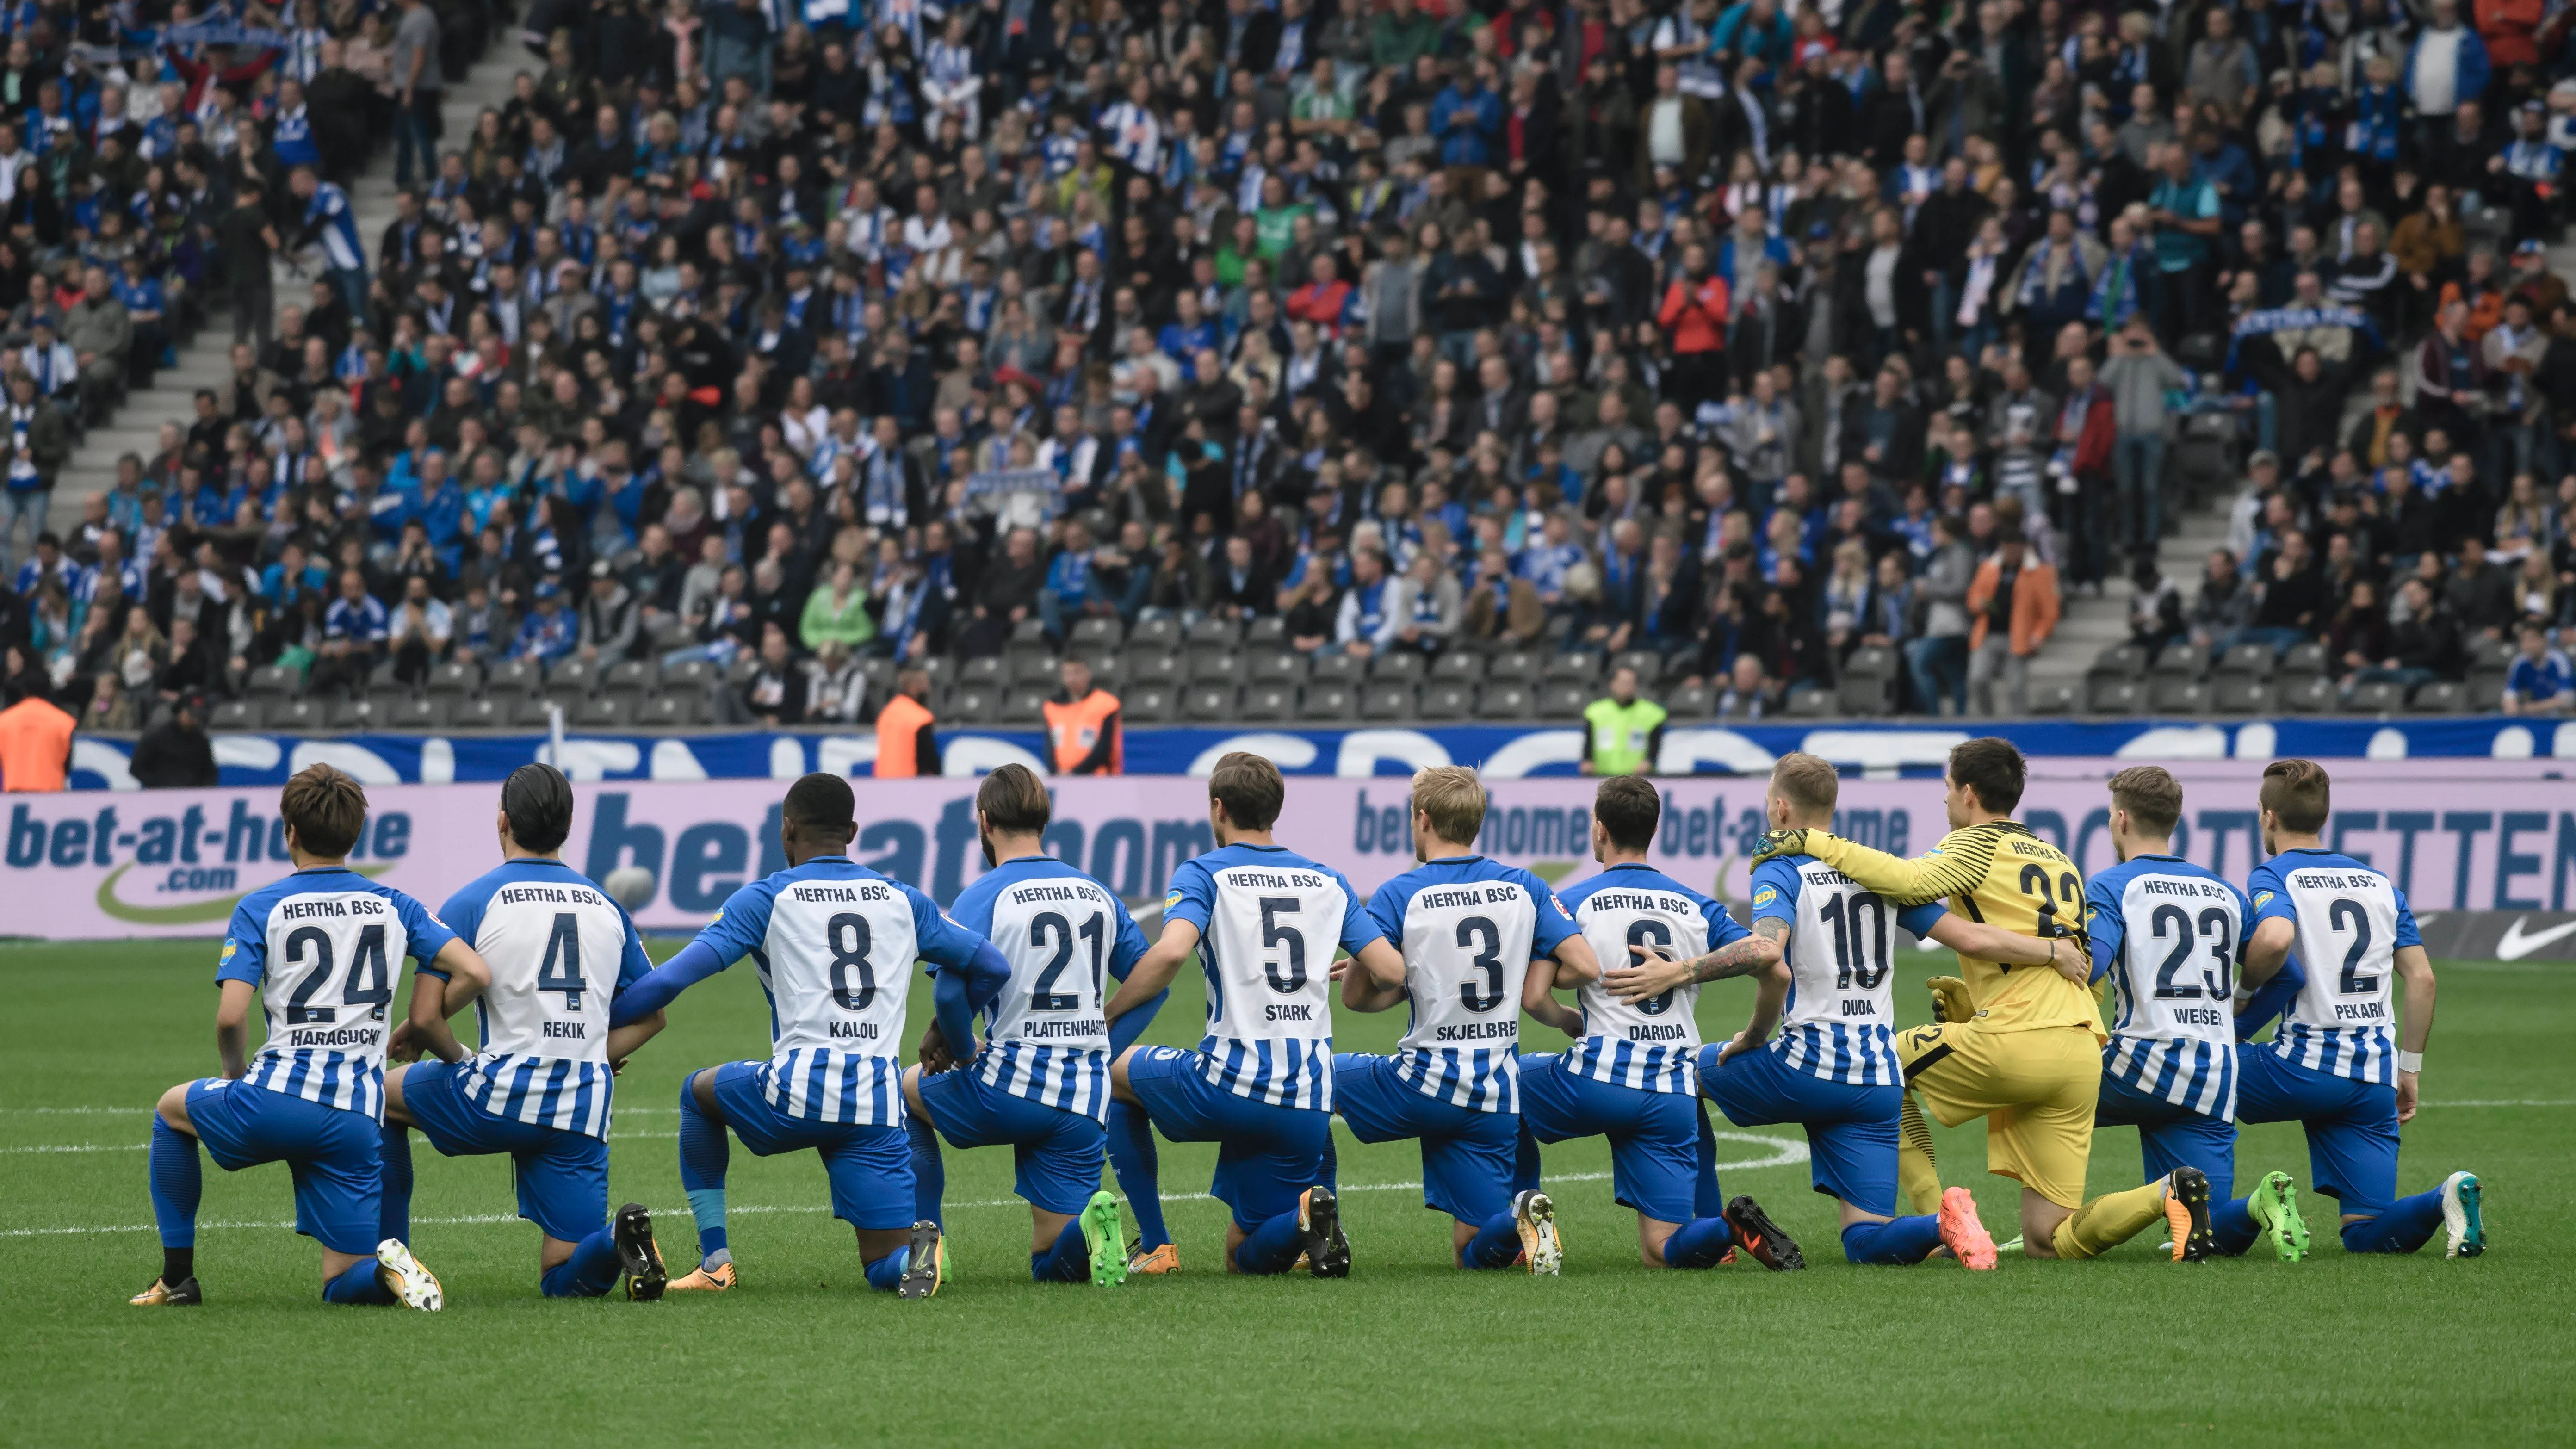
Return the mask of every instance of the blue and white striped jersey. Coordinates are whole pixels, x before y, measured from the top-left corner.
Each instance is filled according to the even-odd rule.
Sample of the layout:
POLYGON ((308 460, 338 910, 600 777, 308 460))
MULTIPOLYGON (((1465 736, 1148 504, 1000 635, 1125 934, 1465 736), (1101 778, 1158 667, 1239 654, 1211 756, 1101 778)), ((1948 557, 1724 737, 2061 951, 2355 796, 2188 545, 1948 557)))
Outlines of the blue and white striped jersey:
POLYGON ((248 1084, 382 1120, 384 1065, 398 962, 407 956, 425 964, 457 936, 416 900, 340 865, 305 868, 247 895, 236 908, 219 958, 217 981, 245 981, 257 986, 269 1034, 248 1065, 248 1084))
POLYGON ((1109 1035, 1105 1012, 1108 979, 1123 980, 1148 943, 1124 905, 1107 887, 1062 860, 1042 855, 1001 862, 958 895, 950 914, 962 928, 991 940, 1010 965, 1011 977, 989 1011, 988 1045, 973 1067, 981 1080, 1006 1092, 1094 1119, 1105 1119, 1108 1097, 1109 1035))
POLYGON ((925 894, 844 857, 824 855, 739 888, 698 938, 727 964, 749 955, 770 1003, 773 1056, 761 1073, 765 1099, 788 1116, 831 1123, 897 1125, 904 1120, 899 1061, 912 967, 916 961, 963 968, 982 941, 945 917, 925 894))
POLYGON ((1199 952, 1206 986, 1207 1032, 1200 1045, 1205 1080, 1230 1094, 1278 1106, 1325 1111, 1332 1108, 1330 970, 1337 948, 1354 954, 1383 935, 1343 875, 1281 847, 1236 843, 1204 854, 1175 868, 1165 900, 1165 921, 1186 921, 1201 933, 1199 952))
POLYGON ((351 204, 344 190, 334 183, 317 182, 315 194, 307 202, 303 222, 309 227, 317 225, 329 269, 342 271, 364 269, 364 256, 351 204))
POLYGON ((652 969, 628 912, 561 859, 509 860, 463 888, 442 907, 441 919, 474 946, 489 966, 492 982, 476 1003, 479 1050, 458 1071, 462 1095, 485 1111, 510 1120, 603 1138, 609 1132, 613 1076, 605 1048, 614 997, 652 969))
POLYGON ((1553 956, 1566 939, 1579 934, 1574 919, 1543 881, 1530 872, 1475 855, 1427 862, 1381 885, 1368 907, 1377 931, 1400 945, 1406 969, 1409 1023, 1396 1055, 1396 1076, 1419 1092, 1454 1105, 1487 1112, 1517 1112, 1518 1028, 1524 982, 1532 959, 1553 956))
POLYGON ((2248 908, 2243 893, 2208 870, 2172 855, 2135 857, 2093 877, 2087 887, 2086 929, 2093 951, 2093 980, 2109 975, 2114 993, 2111 1034, 2104 1047, 2104 1074, 2148 1095, 2223 1121, 2234 1121, 2235 1032, 2231 998, 2248 908))
POLYGON ((2252 908, 2248 932, 2274 917, 2291 921, 2296 933, 2292 954, 2304 971, 2305 983, 2282 1016, 2273 1049, 2292 1064, 2327 1074, 2394 1087, 2393 951, 2423 943, 2404 895, 2382 874, 2345 855, 2318 849, 2284 851, 2253 870, 2246 885, 2252 908))
MULTIPOLYGON (((1637 861, 1611 865, 1557 895, 1593 948, 1604 972, 1637 963, 1632 946, 1651 946, 1688 960, 1751 934, 1712 899, 1681 886, 1664 873, 1637 861)), ((1606 1083, 1657 1092, 1692 1095, 1697 1091, 1695 1055, 1701 1043, 1694 1010, 1702 987, 1695 982, 1633 1004, 1619 1001, 1597 979, 1576 988, 1586 1034, 1565 1055, 1566 1066, 1575 1074, 1606 1083)))
POLYGON ((1869 1086, 1902 1084, 1902 1071, 1890 1037, 1895 1026, 1892 975, 1895 930, 1899 925, 1920 938, 1947 912, 1937 901, 1900 910, 1814 857, 1797 855, 1772 858, 1754 867, 1750 910, 1756 921, 1775 918, 1787 925, 1783 954, 1793 976, 1779 1031, 1770 1048, 1791 1068, 1832 1082, 1869 1086))

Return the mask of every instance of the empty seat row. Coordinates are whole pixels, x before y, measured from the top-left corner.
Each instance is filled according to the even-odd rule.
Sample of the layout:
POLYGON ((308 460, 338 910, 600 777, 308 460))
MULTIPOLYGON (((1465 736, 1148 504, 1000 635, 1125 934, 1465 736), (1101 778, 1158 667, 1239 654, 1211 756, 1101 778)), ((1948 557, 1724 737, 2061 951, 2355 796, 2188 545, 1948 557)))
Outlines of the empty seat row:
POLYGON ((2486 696, 2487 679, 2468 682, 2434 681, 2411 688, 2395 682, 2360 683, 2345 694, 2334 679, 2324 674, 2309 674, 2275 681, 2242 676, 2223 676, 2208 681, 2163 676, 2142 680, 2095 675, 2086 680, 2084 706, 2090 713, 2115 715, 2176 714, 2199 715, 2329 714, 2382 715, 2394 713, 2447 714, 2493 710, 2501 700, 2501 678, 2493 678, 2493 696, 2486 696))

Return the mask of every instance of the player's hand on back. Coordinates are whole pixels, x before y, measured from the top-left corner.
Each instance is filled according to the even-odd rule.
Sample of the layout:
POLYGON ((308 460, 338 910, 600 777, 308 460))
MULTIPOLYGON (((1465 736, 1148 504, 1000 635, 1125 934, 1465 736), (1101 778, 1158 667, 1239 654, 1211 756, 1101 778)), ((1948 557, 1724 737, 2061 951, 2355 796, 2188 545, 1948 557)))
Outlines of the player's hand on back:
POLYGON ((410 1022, 406 1020, 397 1024, 388 1037, 386 1047, 388 1062, 399 1065, 408 1064, 419 1059, 423 1049, 410 1022))
POLYGON ((1605 970, 1601 982, 1616 1000, 1629 1005, 1692 982, 1691 963, 1652 946, 1631 945, 1629 949, 1635 959, 1625 965, 1615 965, 1605 970))
POLYGON ((2419 1074, 2410 1072, 2400 1072, 2397 1076, 2396 1101, 2398 1121, 2403 1124, 2409 1121, 2416 1113, 2419 1103, 2419 1074))
POLYGON ((924 1074, 936 1074, 950 1069, 956 1065, 947 1045, 944 1035, 935 1022, 925 1029, 917 1048, 917 1060, 924 1074))
POLYGON ((1758 1048, 1762 1043, 1752 1038, 1752 1032, 1748 1029, 1739 1032, 1720 1046, 1717 1060, 1721 1063, 1736 1055, 1758 1048))
POLYGON ((1806 853, 1807 828, 1793 828, 1773 831, 1759 838, 1751 859, 1754 864, 1777 857, 1806 853))
POLYGON ((1976 1017, 1973 996, 1964 978, 1949 976, 1928 977, 1926 983, 1932 993, 1933 1014, 1936 1020, 1947 1023, 1966 1023, 1976 1017))

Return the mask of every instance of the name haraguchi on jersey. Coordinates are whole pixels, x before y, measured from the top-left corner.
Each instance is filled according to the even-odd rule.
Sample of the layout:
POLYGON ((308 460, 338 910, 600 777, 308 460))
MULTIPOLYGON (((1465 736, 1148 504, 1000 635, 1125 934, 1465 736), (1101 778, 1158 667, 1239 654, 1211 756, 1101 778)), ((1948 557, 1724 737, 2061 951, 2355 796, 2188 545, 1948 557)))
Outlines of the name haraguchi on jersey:
POLYGON ((1095 879, 1051 856, 1005 861, 967 887, 955 901, 951 915, 962 928, 990 939, 1010 964, 1011 978, 990 1010, 989 1044, 973 1068, 983 1081, 1010 1094, 1103 1120, 1108 1100, 1107 980, 1122 980, 1147 947, 1144 937, 1122 902, 1095 879))
POLYGON ((1378 933, 1399 944, 1405 964, 1410 1022, 1396 1054, 1396 1075, 1415 1090, 1457 1106, 1488 1112, 1517 1112, 1518 1028, 1524 982, 1532 959, 1553 956, 1560 945, 1579 931, 1571 915, 1539 878, 1526 870, 1471 856, 1428 862, 1385 883, 1368 908, 1378 933))
POLYGON ((608 1135, 614 1077, 606 1052, 611 1007, 616 996, 651 970, 639 934, 626 911, 584 876, 558 859, 523 859, 506 862, 460 890, 442 907, 441 918, 484 957, 492 982, 476 1003, 480 1050, 458 1072, 461 1093, 483 1110, 506 1119, 598 1137, 608 1135))
POLYGON ((2135 857, 2097 876, 2088 884, 2086 922, 2097 983, 2107 974, 2113 991, 2111 1039, 2104 1047, 2104 1074, 2150 1096, 2228 1122, 2235 1112, 2233 989, 2249 909, 2242 892, 2210 871, 2175 856, 2135 857))
POLYGON ((426 966, 455 935, 414 898, 340 865, 302 869, 245 897, 235 910, 220 954, 217 981, 245 981, 258 987, 268 1037, 250 1061, 246 1081, 251 1085, 382 1120, 383 1074, 397 966, 407 955, 426 966))
POLYGON ((830 1123, 896 1125, 904 1120, 899 1063, 912 965, 917 961, 962 968, 972 959, 981 940, 945 917, 922 892, 839 855, 814 858, 738 889, 700 936, 726 964, 750 956, 770 1003, 773 1056, 763 1070, 764 1096, 789 1116, 830 1123))
POLYGON ((1165 919, 1186 921, 1201 933, 1199 950, 1206 986, 1208 1031, 1201 1043, 1206 1081, 1232 1094, 1283 1107, 1331 1110, 1330 968, 1337 948, 1354 954, 1382 935, 1343 875, 1280 847, 1236 843, 1183 863, 1173 874, 1165 904, 1165 919))
MULTIPOLYGON (((1686 962, 1751 934, 1719 905, 1642 862, 1611 865, 1557 895, 1586 938, 1605 972, 1639 962, 1631 946, 1654 947, 1686 962)), ((1576 988, 1586 1035, 1564 1054, 1567 1069, 1591 1080, 1655 1092, 1690 1095, 1697 1092, 1695 1054, 1701 1043, 1694 1011, 1702 987, 1695 982, 1635 1003, 1621 1002, 1596 979, 1576 988)))
POLYGON ((2305 977, 2300 991, 2283 1014, 2273 1049, 2294 1065, 2331 1075, 2394 1086, 2394 950, 2423 943, 2405 896, 2384 875, 2347 856, 2323 850, 2288 850, 2255 868, 2246 884, 2253 908, 2248 931, 2273 918, 2290 920, 2295 928, 2293 955, 2305 977))
POLYGON ((1899 908, 1813 856, 1797 855, 1764 860, 1753 871, 1751 913, 1756 921, 1776 918, 1788 928, 1782 945, 1792 978, 1779 1032, 1769 1047, 1789 1067, 1827 1081, 1868 1086, 1902 1084, 1901 1066, 1890 1039, 1895 1025, 1892 980, 1896 929, 1924 936, 1946 911, 1937 901, 1899 908))

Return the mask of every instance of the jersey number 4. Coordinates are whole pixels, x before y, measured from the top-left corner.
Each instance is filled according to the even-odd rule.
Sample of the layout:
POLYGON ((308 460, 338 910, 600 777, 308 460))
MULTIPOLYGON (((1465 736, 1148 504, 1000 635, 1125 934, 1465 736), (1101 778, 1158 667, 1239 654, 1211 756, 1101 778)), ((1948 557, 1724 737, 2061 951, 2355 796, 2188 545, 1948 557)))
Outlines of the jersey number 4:
MULTIPOLYGON (((309 961, 312 968, 290 997, 286 1014, 288 1025, 325 1024, 336 1021, 336 1008, 310 1004, 334 974, 334 954, 330 936, 320 928, 307 926, 290 933, 285 944, 285 965, 300 968, 309 961)), ((368 1007, 380 1018, 393 996, 383 925, 369 925, 360 932, 341 1000, 346 1007, 368 1007)))
POLYGON ((570 912, 556 913, 537 981, 537 992, 554 991, 562 993, 562 1009, 567 1013, 579 1013, 582 1008, 582 994, 588 986, 582 974, 577 916, 570 912))

